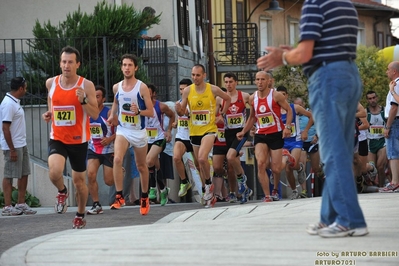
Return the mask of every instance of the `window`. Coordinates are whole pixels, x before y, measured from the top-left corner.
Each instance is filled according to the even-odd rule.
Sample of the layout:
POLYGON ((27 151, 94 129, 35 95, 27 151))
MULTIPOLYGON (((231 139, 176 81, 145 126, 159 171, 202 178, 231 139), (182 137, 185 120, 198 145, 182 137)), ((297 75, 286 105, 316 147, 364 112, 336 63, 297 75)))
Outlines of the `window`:
POLYGON ((178 19, 179 31, 178 29, 179 37, 179 43, 182 45, 190 46, 190 33, 189 12, 189 0, 179 0, 177 1, 178 5, 178 19))
POLYGON ((292 46, 294 46, 297 42, 299 39, 300 33, 299 20, 289 19, 289 44, 292 46))
POLYGON ((263 17, 261 17, 260 20, 260 26, 259 30, 260 36, 260 48, 259 46, 260 55, 264 55, 265 51, 264 48, 271 45, 271 18, 263 17))
POLYGON ((357 45, 365 45, 365 28, 364 23, 360 22, 359 22, 357 38, 357 45))

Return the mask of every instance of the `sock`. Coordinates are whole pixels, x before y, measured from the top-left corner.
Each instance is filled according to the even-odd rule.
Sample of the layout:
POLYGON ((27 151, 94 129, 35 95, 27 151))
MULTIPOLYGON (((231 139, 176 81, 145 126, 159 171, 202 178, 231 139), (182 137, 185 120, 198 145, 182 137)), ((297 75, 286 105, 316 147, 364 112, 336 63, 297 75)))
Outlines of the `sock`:
POLYGON ((161 170, 161 169, 157 170, 156 169, 157 176, 156 174, 157 178, 158 184, 160 190, 164 190, 165 186, 164 180, 163 178, 163 174, 161 170))
POLYGON ((93 201, 93 206, 100 206, 100 205, 99 201, 95 201, 94 203, 93 201))
POLYGON ((64 189, 60 191, 57 191, 60 193, 67 194, 67 189, 65 185, 64 184, 64 189))
POLYGON ((186 178, 182 180, 181 181, 182 184, 187 184, 188 183, 188 179, 186 178))
POLYGON ((148 192, 144 193, 144 191, 141 195, 142 198, 148 198, 148 192))
POLYGON ((152 187, 156 187, 155 171, 155 166, 147 168, 149 169, 150 178, 149 181, 149 186, 152 187))
POLYGON ((202 193, 205 193, 205 187, 202 187, 202 193))
POLYGON ((212 184, 211 178, 205 180, 205 184, 208 185, 212 184))
POLYGON ((238 178, 239 180, 242 179, 243 175, 244 174, 238 174, 237 176, 237 180, 238 178))
POLYGON ((118 191, 117 190, 116 195, 120 195, 122 199, 123 197, 123 191, 118 191))
POLYGON ((83 212, 83 214, 76 212, 76 215, 74 216, 84 218, 85 214, 83 212))

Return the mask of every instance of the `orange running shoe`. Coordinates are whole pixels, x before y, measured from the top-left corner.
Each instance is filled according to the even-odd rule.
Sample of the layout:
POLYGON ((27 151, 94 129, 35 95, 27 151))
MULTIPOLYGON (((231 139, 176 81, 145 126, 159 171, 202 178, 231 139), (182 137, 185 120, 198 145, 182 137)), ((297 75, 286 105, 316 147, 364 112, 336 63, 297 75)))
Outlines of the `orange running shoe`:
POLYGON ((282 155, 287 157, 288 160, 287 161, 288 164, 291 168, 295 166, 296 162, 295 158, 293 157, 287 149, 283 149, 282 151, 282 155))
POLYGON ((119 209, 124 206, 125 206, 125 201, 123 197, 121 195, 117 194, 115 198, 115 200, 113 204, 111 205, 111 209, 119 209))
POLYGON ((150 205, 149 198, 147 197, 145 198, 141 198, 140 201, 140 214, 143 215, 147 215, 150 209, 150 205))

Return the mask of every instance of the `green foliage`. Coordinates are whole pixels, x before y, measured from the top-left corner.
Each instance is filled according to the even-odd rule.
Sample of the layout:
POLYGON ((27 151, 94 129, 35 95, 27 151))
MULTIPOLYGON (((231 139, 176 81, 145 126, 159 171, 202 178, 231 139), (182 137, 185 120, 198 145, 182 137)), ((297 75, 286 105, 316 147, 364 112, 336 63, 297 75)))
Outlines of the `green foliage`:
POLYGON ((379 97, 379 104, 385 106, 385 98, 387 94, 389 89, 388 85, 389 81, 385 72, 389 63, 390 63, 378 53, 379 49, 374 46, 370 47, 362 46, 358 46, 357 53, 357 57, 356 61, 363 84, 363 94, 361 100, 362 105, 366 108, 367 104, 366 95, 367 91, 372 90, 376 92, 379 97))
POLYGON ((308 107, 308 98, 307 77, 303 73, 302 66, 283 66, 279 68, 274 72, 273 71, 273 76, 275 80, 275 87, 282 85, 288 89, 289 99, 290 102, 293 102, 297 97, 301 97, 306 105, 308 107))
MULTIPOLYGON (((370 90, 374 90, 379 96, 379 105, 385 105, 385 97, 389 90, 388 85, 389 82, 385 72, 389 62, 378 53, 379 49, 374 46, 370 47, 362 46, 363 45, 357 47, 357 57, 356 61, 363 84, 363 95, 360 102, 366 107, 367 103, 365 95, 370 90)), ((301 66, 282 66, 272 73, 275 80, 275 87, 283 84, 288 90, 291 103, 297 96, 303 98, 304 102, 308 104, 308 98, 307 77, 303 74, 301 66)))
MULTIPOLYGON (((28 206, 33 207, 39 207, 41 206, 40 201, 39 199, 31 194, 27 191, 26 192, 25 197, 25 201, 28 206)), ((13 187, 12 190, 12 198, 11 196, 12 205, 15 206, 18 202, 18 192, 17 188, 13 187)), ((4 199, 4 194, 1 190, 0 195, 0 207, 4 207, 5 204, 4 199)))
MULTIPOLYGON (((37 20, 33 29, 34 39, 27 42, 31 49, 29 53, 24 54, 24 60, 30 70, 23 73, 24 77, 31 81, 31 88, 39 88, 32 93, 40 97, 46 95, 45 80, 50 77, 61 73, 59 62, 60 51, 64 46, 69 45, 76 47, 81 52, 81 65, 77 73, 91 80, 96 84, 103 84, 111 93, 113 84, 120 80, 122 76, 120 69, 119 58, 126 53, 136 53, 132 44, 132 40, 139 37, 140 30, 151 28, 152 25, 160 23, 160 15, 154 17, 145 12, 139 12, 131 5, 118 6, 104 2, 97 3, 92 14, 83 13, 79 8, 66 16, 66 20, 54 26, 49 21, 42 24, 37 20)), ((139 71, 136 76, 143 81, 147 80, 145 73, 139 71)))

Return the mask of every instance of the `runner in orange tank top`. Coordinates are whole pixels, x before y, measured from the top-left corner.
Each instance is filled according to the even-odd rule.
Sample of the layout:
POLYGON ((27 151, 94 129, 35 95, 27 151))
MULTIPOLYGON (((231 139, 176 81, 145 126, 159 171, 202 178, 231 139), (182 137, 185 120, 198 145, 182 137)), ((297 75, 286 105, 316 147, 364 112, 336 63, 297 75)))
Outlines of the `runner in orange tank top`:
POLYGON ((49 176, 51 181, 58 190, 57 200, 55 206, 56 213, 65 213, 67 209, 67 199, 69 194, 63 180, 63 173, 66 160, 69 157, 72 170, 72 178, 76 191, 78 209, 71 228, 80 229, 84 227, 86 223, 84 217, 88 194, 88 189, 86 183, 86 160, 88 144, 90 137, 90 133, 89 116, 97 120, 99 112, 96 99, 94 83, 78 75, 77 71, 80 65, 80 53, 76 48, 68 46, 61 49, 60 64, 62 74, 48 79, 45 84, 48 90, 48 111, 41 116, 47 122, 52 122, 50 135, 48 164, 49 166, 49 176))

